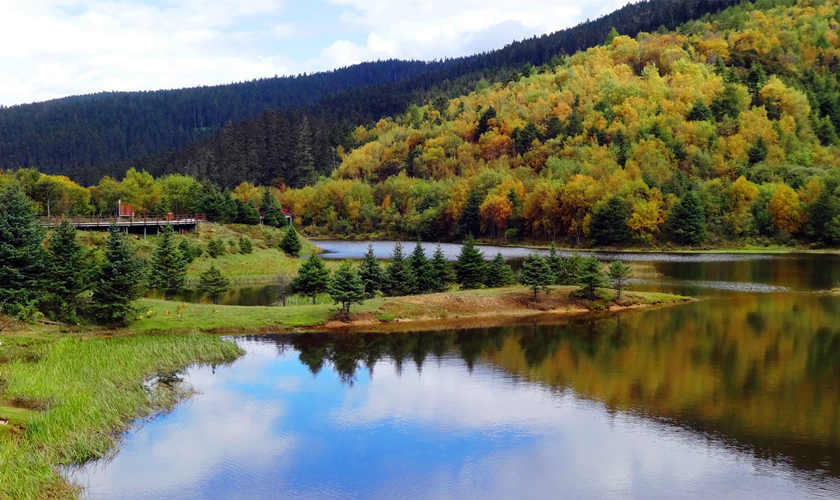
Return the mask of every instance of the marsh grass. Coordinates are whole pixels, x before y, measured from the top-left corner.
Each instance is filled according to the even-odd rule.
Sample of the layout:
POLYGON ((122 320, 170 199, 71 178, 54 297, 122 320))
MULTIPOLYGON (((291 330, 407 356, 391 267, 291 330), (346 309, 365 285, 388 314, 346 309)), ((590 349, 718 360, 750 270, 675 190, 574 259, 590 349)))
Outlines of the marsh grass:
MULTIPOLYGON (((114 446, 119 437, 135 419, 172 406, 181 395, 179 387, 158 384, 151 390, 143 383, 158 375, 175 372, 196 363, 222 363, 234 360, 242 351, 234 344, 215 336, 175 335, 149 335, 104 337, 52 334, 24 347, 18 342, 18 357, 0 365, 0 418, 8 422, 0 435, 0 498, 35 498, 72 495, 73 491, 57 474, 55 467, 62 464, 75 464, 106 455, 114 446), (20 401, 41 409, 35 410, 21 407, 20 401)), ((4 335, 3 349, 14 342, 14 336, 4 335)))

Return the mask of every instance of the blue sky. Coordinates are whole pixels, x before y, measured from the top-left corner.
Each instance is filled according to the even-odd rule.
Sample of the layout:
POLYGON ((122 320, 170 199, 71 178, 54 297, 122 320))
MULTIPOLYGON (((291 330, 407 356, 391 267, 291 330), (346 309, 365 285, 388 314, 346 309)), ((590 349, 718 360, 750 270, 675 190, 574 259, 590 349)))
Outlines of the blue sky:
POLYGON ((0 74, 0 105, 9 105, 70 95, 113 90, 145 90, 225 83, 263 77, 325 70, 369 60, 392 58, 431 59, 458 56, 501 47, 510 41, 567 27, 614 10, 629 0, 595 0, 587 2, 563 0, 538 0, 519 2, 492 0, 405 0, 397 2, 382 0, 86 0, 0 0, 0 63, 5 70, 0 74))

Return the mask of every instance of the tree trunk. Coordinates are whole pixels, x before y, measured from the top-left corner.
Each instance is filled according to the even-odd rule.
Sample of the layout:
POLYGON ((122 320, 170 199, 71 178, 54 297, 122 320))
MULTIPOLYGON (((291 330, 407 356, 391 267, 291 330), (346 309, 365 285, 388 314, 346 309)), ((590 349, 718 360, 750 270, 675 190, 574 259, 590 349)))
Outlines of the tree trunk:
POLYGON ((316 295, 312 295, 312 304, 315 305, 316 303, 316 295))

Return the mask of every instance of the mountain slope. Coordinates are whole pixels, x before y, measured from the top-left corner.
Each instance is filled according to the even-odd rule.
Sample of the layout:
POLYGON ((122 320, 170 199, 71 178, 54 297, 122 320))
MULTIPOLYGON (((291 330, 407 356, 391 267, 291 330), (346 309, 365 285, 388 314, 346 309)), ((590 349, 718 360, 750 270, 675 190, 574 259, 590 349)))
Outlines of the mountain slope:
POLYGON ((430 63, 395 61, 368 63, 326 73, 290 78, 275 78, 231 85, 167 91, 96 94, 0 109, 0 168, 36 167, 47 172, 68 174, 83 182, 95 182, 102 174, 121 175, 129 164, 161 171, 184 171, 212 175, 215 180, 229 185, 238 182, 237 175, 264 182, 279 176, 293 185, 308 178, 295 173, 299 159, 291 149, 302 143, 314 153, 315 171, 326 172, 334 165, 330 149, 342 142, 353 126, 404 110, 412 102, 419 102, 431 92, 455 96, 473 87, 482 78, 503 79, 513 74, 504 67, 519 69, 525 63, 541 65, 561 53, 572 53, 601 42, 612 26, 627 34, 675 25, 737 2, 733 0, 652 0, 630 5, 600 19, 567 30, 511 44, 505 48, 484 54, 430 63), (214 136, 215 132, 226 124, 258 116, 263 110, 298 108, 315 104, 313 108, 277 117, 264 117, 214 136), (307 113, 309 130, 265 129, 266 123, 302 123, 301 112, 307 113), (162 152, 186 146, 207 137, 203 145, 174 155, 157 156, 162 152), (234 163, 238 168, 220 176, 219 171, 234 163), (236 137, 235 148, 227 148, 236 137))
POLYGON ((682 243, 770 238, 786 241, 792 236, 829 244, 840 243, 840 150, 836 131, 840 129, 840 41, 840 1, 763 1, 735 6, 709 19, 687 23, 674 33, 615 37, 608 43, 574 55, 561 65, 506 84, 497 83, 439 105, 426 105, 353 132, 359 146, 344 154, 335 175, 314 186, 285 192, 282 200, 310 230, 352 235, 371 232, 393 236, 428 237, 475 235, 617 245, 671 240, 682 243))

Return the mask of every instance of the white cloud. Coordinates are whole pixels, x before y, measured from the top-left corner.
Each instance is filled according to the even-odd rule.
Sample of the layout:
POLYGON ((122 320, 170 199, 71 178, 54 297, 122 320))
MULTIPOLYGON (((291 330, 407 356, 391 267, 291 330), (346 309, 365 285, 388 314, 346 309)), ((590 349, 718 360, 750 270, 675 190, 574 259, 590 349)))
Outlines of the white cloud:
POLYGON ((441 0, 392 2, 384 0, 324 0, 306 5, 276 0, 0 0, 0 63, 5 70, 0 74, 0 104, 6 105, 84 93, 114 90, 144 90, 224 83, 269 76, 330 69, 369 60, 389 58, 433 59, 463 55, 501 47, 509 41, 566 27, 617 8, 627 0, 597 0, 590 2, 535 0, 524 5, 506 0, 441 0))

